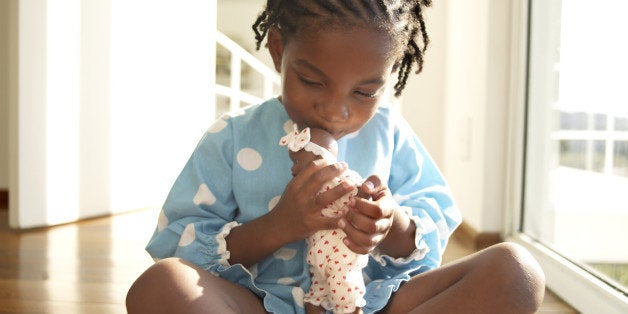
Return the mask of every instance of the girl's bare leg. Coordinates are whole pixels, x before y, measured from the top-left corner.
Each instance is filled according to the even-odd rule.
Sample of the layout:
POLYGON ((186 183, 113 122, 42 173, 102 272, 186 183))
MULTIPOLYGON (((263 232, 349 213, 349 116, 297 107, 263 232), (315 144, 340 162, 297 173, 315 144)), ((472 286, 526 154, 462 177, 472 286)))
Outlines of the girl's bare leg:
MULTIPOLYGON (((309 303, 305 303, 305 307, 306 311, 307 314, 325 314, 326 312, 326 310, 321 306, 317 306, 309 303)), ((354 314, 359 314, 363 313, 361 309, 359 308, 355 310, 354 314)))
POLYGON ((129 314, 138 313, 266 313, 263 307, 262 302, 255 294, 243 287, 210 274, 191 263, 177 258, 169 258, 160 261, 148 268, 136 281, 129 290, 126 302, 129 314))
POLYGON ((383 312, 390 313, 535 313, 542 301, 544 295, 545 277, 539 265, 527 251, 518 245, 510 243, 501 243, 439 268, 416 276, 399 288, 383 312))
POLYGON ((322 314, 326 313, 326 310, 321 306, 317 306, 309 303, 305 303, 305 307, 306 311, 307 314, 322 314))

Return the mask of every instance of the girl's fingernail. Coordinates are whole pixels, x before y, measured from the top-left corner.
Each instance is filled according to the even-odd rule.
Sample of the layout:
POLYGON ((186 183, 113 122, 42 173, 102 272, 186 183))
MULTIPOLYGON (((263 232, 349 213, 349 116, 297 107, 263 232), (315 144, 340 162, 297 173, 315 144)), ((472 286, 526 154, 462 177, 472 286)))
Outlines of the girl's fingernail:
POLYGON ((342 186, 345 190, 349 190, 353 188, 351 184, 350 184, 346 181, 344 181, 340 184, 342 184, 342 186))
POLYGON ((368 189, 372 191, 374 188, 374 186, 372 182, 370 181, 365 181, 364 184, 368 189))
POLYGON ((345 224, 344 219, 343 221, 342 219, 338 221, 338 226, 340 229, 344 229, 345 225, 346 227, 346 222, 345 224))
POLYGON ((346 246, 349 246, 350 244, 349 240, 346 238, 345 239, 344 237, 343 242, 346 246))
POLYGON ((356 203, 356 202, 355 198, 352 197, 349 202, 349 206, 354 207, 356 203))
POLYGON ((344 162, 341 162, 339 163, 340 169, 347 169, 348 167, 347 163, 343 161, 344 162))

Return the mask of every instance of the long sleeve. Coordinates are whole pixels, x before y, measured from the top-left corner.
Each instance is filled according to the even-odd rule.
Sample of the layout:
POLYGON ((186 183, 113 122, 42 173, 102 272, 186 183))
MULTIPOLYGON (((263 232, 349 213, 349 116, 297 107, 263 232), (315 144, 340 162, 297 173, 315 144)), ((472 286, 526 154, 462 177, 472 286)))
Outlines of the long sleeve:
POLYGON ((292 128, 292 123, 280 102, 275 98, 258 105, 225 115, 214 122, 199 143, 171 189, 159 217, 157 227, 146 248, 154 259, 173 257, 183 258, 220 277, 248 288, 263 299, 267 311, 279 313, 303 313, 303 294, 310 286, 309 273, 304 260, 306 248, 304 241, 289 243, 256 264, 248 267, 238 264, 229 264, 230 251, 225 239, 233 228, 241 224, 245 224, 271 211, 279 200, 286 186, 292 177, 290 170, 291 162, 285 148, 278 145, 279 140, 286 132, 286 128, 292 128))
POLYGON ((206 269, 219 264, 226 265, 229 257, 224 238, 233 227, 237 225, 235 218, 237 207, 233 194, 231 181, 232 175, 232 141, 225 120, 218 120, 203 137, 171 189, 161 212, 157 228, 147 247, 147 251, 156 259, 173 256, 183 258, 196 264, 206 269), (217 125, 223 125, 219 131, 217 125))
MULTIPOLYGON (((368 266, 363 271, 367 285, 367 310, 383 307, 385 303, 379 300, 387 300, 403 281, 409 280, 413 276, 440 266, 443 253, 449 237, 462 220, 450 190, 437 167, 410 127, 399 114, 391 110, 389 130, 389 141, 379 141, 386 143, 377 149, 389 157, 380 159, 389 161, 388 186, 397 202, 410 218, 416 227, 415 238, 415 251, 405 258, 394 258, 380 253, 376 250, 372 253, 368 266)), ((385 170, 379 173, 386 175, 385 170)))
POLYGON ((389 181, 389 186, 396 200, 408 214, 417 227, 415 240, 417 249, 425 254, 413 254, 412 259, 428 269, 432 269, 440 266, 445 247, 450 236, 461 221, 461 217, 450 190, 437 167, 423 146, 403 119, 399 119, 395 133, 395 149, 393 153, 393 159, 389 181))

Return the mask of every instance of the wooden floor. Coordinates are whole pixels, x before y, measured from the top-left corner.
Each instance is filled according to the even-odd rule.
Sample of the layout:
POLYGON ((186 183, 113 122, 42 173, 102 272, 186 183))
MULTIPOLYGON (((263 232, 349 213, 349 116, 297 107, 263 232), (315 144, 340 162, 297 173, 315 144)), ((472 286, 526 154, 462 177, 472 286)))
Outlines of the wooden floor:
MULTIPOLYGON (((125 313, 124 301, 127 290, 136 277, 153 262, 143 249, 154 228, 158 212, 149 210, 141 211, 50 228, 18 232, 10 230, 7 226, 7 210, 0 210, 0 313, 61 313, 65 314, 80 313, 125 313)), ((577 313, 548 292, 540 313, 577 313)), ((449 262, 472 252, 453 238, 445 254, 444 261, 449 262)))

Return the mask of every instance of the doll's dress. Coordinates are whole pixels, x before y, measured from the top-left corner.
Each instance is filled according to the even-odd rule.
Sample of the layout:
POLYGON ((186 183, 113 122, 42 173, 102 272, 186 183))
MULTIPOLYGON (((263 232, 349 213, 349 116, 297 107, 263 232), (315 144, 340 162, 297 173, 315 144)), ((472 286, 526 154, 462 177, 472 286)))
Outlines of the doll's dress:
MULTIPOLYGON (((306 259, 310 266, 311 284, 309 291, 304 298, 304 302, 320 306, 335 313, 352 313, 358 308, 364 307, 366 303, 364 298, 365 288, 362 270, 368 263, 368 256, 356 253, 347 248, 343 241, 347 234, 341 229, 334 229, 330 230, 320 230, 307 239, 308 251, 306 259)), ((300 132, 295 124, 293 131, 289 133, 280 140, 280 145, 286 146, 294 152, 304 149, 322 157, 330 162, 336 162, 336 157, 326 149, 310 141, 309 127, 300 132)), ((348 210, 348 204, 357 193, 357 189, 356 189, 324 207, 320 213, 325 217, 339 217, 345 215, 348 210)), ((360 175, 352 170, 346 170, 343 174, 325 183, 318 193, 322 193, 329 190, 345 181, 354 186, 359 186, 363 181, 360 175)))

